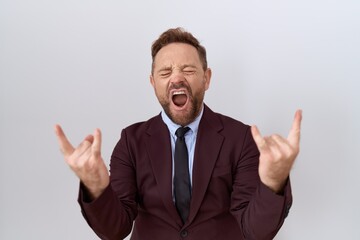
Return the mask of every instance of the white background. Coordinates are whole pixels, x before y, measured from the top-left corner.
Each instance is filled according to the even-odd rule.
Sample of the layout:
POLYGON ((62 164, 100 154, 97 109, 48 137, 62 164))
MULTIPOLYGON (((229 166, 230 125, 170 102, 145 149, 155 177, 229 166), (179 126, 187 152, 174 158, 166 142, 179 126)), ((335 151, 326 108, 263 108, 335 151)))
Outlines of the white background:
POLYGON ((359 149, 360 145, 360 97, 357 93, 360 89, 360 4, 358 0, 328 1, 274 1, 208 1, 125 1, 65 0, 59 1, 37 0, 0 0, 0 239, 50 239, 54 240, 97 239, 82 217, 77 202, 78 180, 64 162, 59 150, 53 130, 54 124, 60 123, 75 146, 98 126, 103 131, 103 157, 107 163, 122 128, 132 123, 150 118, 161 110, 149 81, 151 44, 163 31, 171 27, 181 26, 193 33, 207 49, 209 66, 213 69, 212 82, 204 101, 215 111, 231 116, 248 124, 257 124, 264 134, 278 133, 287 135, 296 108, 303 108, 301 153, 292 171, 294 205, 276 240, 333 239, 360 239, 359 149))

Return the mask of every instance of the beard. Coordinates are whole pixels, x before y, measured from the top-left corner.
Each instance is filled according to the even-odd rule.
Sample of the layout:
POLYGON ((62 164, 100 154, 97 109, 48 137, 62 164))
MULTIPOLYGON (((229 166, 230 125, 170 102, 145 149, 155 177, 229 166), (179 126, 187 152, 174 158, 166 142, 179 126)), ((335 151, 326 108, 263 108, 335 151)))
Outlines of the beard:
POLYGON ((180 112, 172 110, 170 106, 172 100, 169 96, 170 89, 168 92, 167 96, 163 97, 158 96, 158 99, 160 104, 169 118, 175 123, 182 126, 185 126, 189 124, 194 121, 199 114, 201 109, 205 93, 205 90, 199 91, 197 94, 193 95, 191 88, 183 84, 179 84, 179 85, 172 87, 176 89, 182 87, 187 89, 189 96, 188 94, 189 107, 184 110, 180 112))

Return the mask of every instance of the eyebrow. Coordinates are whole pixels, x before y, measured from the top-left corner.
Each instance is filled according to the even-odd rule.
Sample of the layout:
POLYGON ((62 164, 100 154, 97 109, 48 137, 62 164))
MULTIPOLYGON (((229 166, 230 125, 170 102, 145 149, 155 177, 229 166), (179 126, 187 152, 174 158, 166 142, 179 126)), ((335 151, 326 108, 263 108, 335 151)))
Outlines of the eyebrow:
MULTIPOLYGON (((186 68, 192 68, 197 69, 197 67, 195 65, 191 64, 183 64, 185 65, 181 65, 180 68, 182 70, 186 68)), ((171 71, 172 69, 172 67, 170 66, 166 66, 161 68, 156 72, 168 71, 171 71)))
POLYGON ((161 68, 156 72, 168 71, 171 71, 172 69, 173 68, 169 66, 166 66, 161 68))
POLYGON ((182 65, 181 68, 182 69, 184 69, 188 67, 192 68, 196 68, 194 69, 198 68, 194 65, 190 64, 184 64, 186 65, 182 65))

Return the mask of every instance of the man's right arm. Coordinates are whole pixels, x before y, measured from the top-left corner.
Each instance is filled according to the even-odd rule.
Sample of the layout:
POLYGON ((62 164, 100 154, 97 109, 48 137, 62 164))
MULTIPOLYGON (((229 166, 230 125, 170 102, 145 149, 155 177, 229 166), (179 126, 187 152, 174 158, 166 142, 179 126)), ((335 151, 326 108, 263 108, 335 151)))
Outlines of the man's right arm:
MULTIPOLYGON (((80 179, 80 188, 78 201, 81 207, 83 215, 89 225, 101 239, 124 239, 131 231, 133 221, 136 215, 136 206, 135 199, 132 201, 124 201, 117 195, 113 189, 108 172, 107 168, 101 156, 101 134, 100 130, 96 129, 93 135, 88 135, 77 148, 74 148, 68 140, 60 126, 56 124, 55 130, 59 143, 60 149, 64 156, 65 161, 80 179)), ((117 146, 118 148, 124 140, 120 140, 117 146)), ((123 193, 128 195, 128 192, 123 193)))

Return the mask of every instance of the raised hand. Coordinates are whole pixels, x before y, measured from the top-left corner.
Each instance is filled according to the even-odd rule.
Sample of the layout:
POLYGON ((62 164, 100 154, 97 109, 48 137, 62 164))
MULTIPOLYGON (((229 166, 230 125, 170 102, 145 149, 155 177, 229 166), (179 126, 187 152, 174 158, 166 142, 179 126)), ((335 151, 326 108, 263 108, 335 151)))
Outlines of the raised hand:
POLYGON ((99 129, 96 129, 93 135, 88 135, 80 144, 77 148, 73 147, 66 137, 62 129, 59 125, 55 125, 55 132, 57 136, 60 148, 66 162, 79 178, 84 185, 87 189, 90 198, 95 199, 100 196, 109 183, 109 176, 107 168, 101 156, 101 133, 99 129))
POLYGON ((251 130, 252 134, 260 153, 259 168, 259 175, 262 182, 275 192, 280 192, 282 189, 288 177, 293 164, 299 152, 300 138, 300 131, 302 116, 302 111, 297 109, 293 122, 292 127, 286 140, 281 136, 276 134, 269 136, 262 137, 257 127, 252 125, 251 130))

